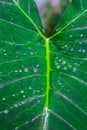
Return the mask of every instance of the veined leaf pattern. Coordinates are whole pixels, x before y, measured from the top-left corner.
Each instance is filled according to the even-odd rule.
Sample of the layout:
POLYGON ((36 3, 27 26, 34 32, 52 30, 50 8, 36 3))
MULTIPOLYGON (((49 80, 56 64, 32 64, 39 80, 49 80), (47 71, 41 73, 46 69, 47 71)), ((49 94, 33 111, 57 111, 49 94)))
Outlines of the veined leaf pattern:
POLYGON ((86 0, 73 0, 71 4, 64 14, 61 18, 60 22, 55 29, 52 35, 48 39, 43 32, 43 29, 39 15, 35 2, 30 0, 0 0, 0 129, 3 130, 87 130, 87 22, 87 4, 86 0))

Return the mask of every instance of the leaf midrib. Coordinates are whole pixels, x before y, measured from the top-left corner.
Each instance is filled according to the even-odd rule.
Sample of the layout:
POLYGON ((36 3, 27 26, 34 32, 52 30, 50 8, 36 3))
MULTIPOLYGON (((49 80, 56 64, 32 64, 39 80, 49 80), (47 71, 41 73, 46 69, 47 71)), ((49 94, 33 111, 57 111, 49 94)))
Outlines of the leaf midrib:
POLYGON ((50 93, 49 95, 50 91, 50 87, 51 89, 50 84, 50 50, 49 43, 49 39, 47 38, 45 43, 46 49, 46 69, 47 67, 46 78, 47 82, 46 83, 46 107, 49 108, 49 97, 50 93))

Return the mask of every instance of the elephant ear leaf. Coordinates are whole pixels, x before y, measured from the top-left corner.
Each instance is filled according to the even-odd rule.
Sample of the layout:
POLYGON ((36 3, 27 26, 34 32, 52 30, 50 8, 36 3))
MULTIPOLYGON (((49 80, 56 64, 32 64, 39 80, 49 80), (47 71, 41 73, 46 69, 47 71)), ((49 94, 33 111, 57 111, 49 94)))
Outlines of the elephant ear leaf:
POLYGON ((86 0, 73 0, 70 5, 62 16, 60 21, 52 34, 49 38, 46 38, 45 34, 43 34, 43 29, 39 15, 37 7, 34 0, 0 0, 0 129, 3 130, 87 130, 87 22, 87 4, 86 0))

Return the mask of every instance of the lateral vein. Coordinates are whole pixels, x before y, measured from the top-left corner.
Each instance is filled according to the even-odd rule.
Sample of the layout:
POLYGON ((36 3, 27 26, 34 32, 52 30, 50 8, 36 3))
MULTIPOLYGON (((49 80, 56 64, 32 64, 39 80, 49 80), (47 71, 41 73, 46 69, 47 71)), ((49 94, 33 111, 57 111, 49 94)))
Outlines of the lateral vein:
POLYGON ((51 39, 58 35, 59 34, 65 29, 78 19, 87 12, 87 9, 83 11, 83 12, 73 19, 66 25, 56 33, 52 36, 49 38, 51 39))

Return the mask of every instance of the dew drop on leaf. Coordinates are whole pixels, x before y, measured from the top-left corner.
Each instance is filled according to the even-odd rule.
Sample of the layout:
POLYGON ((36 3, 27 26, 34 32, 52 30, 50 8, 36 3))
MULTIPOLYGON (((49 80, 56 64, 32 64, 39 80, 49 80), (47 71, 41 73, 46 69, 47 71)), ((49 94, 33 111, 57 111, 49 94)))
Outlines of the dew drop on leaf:
POLYGON ((4 114, 8 114, 9 110, 4 110, 4 114))
POLYGON ((28 68, 24 68, 24 72, 28 72, 28 68))
POLYGON ((37 68, 33 68, 33 70, 35 73, 39 71, 38 70, 37 68))

